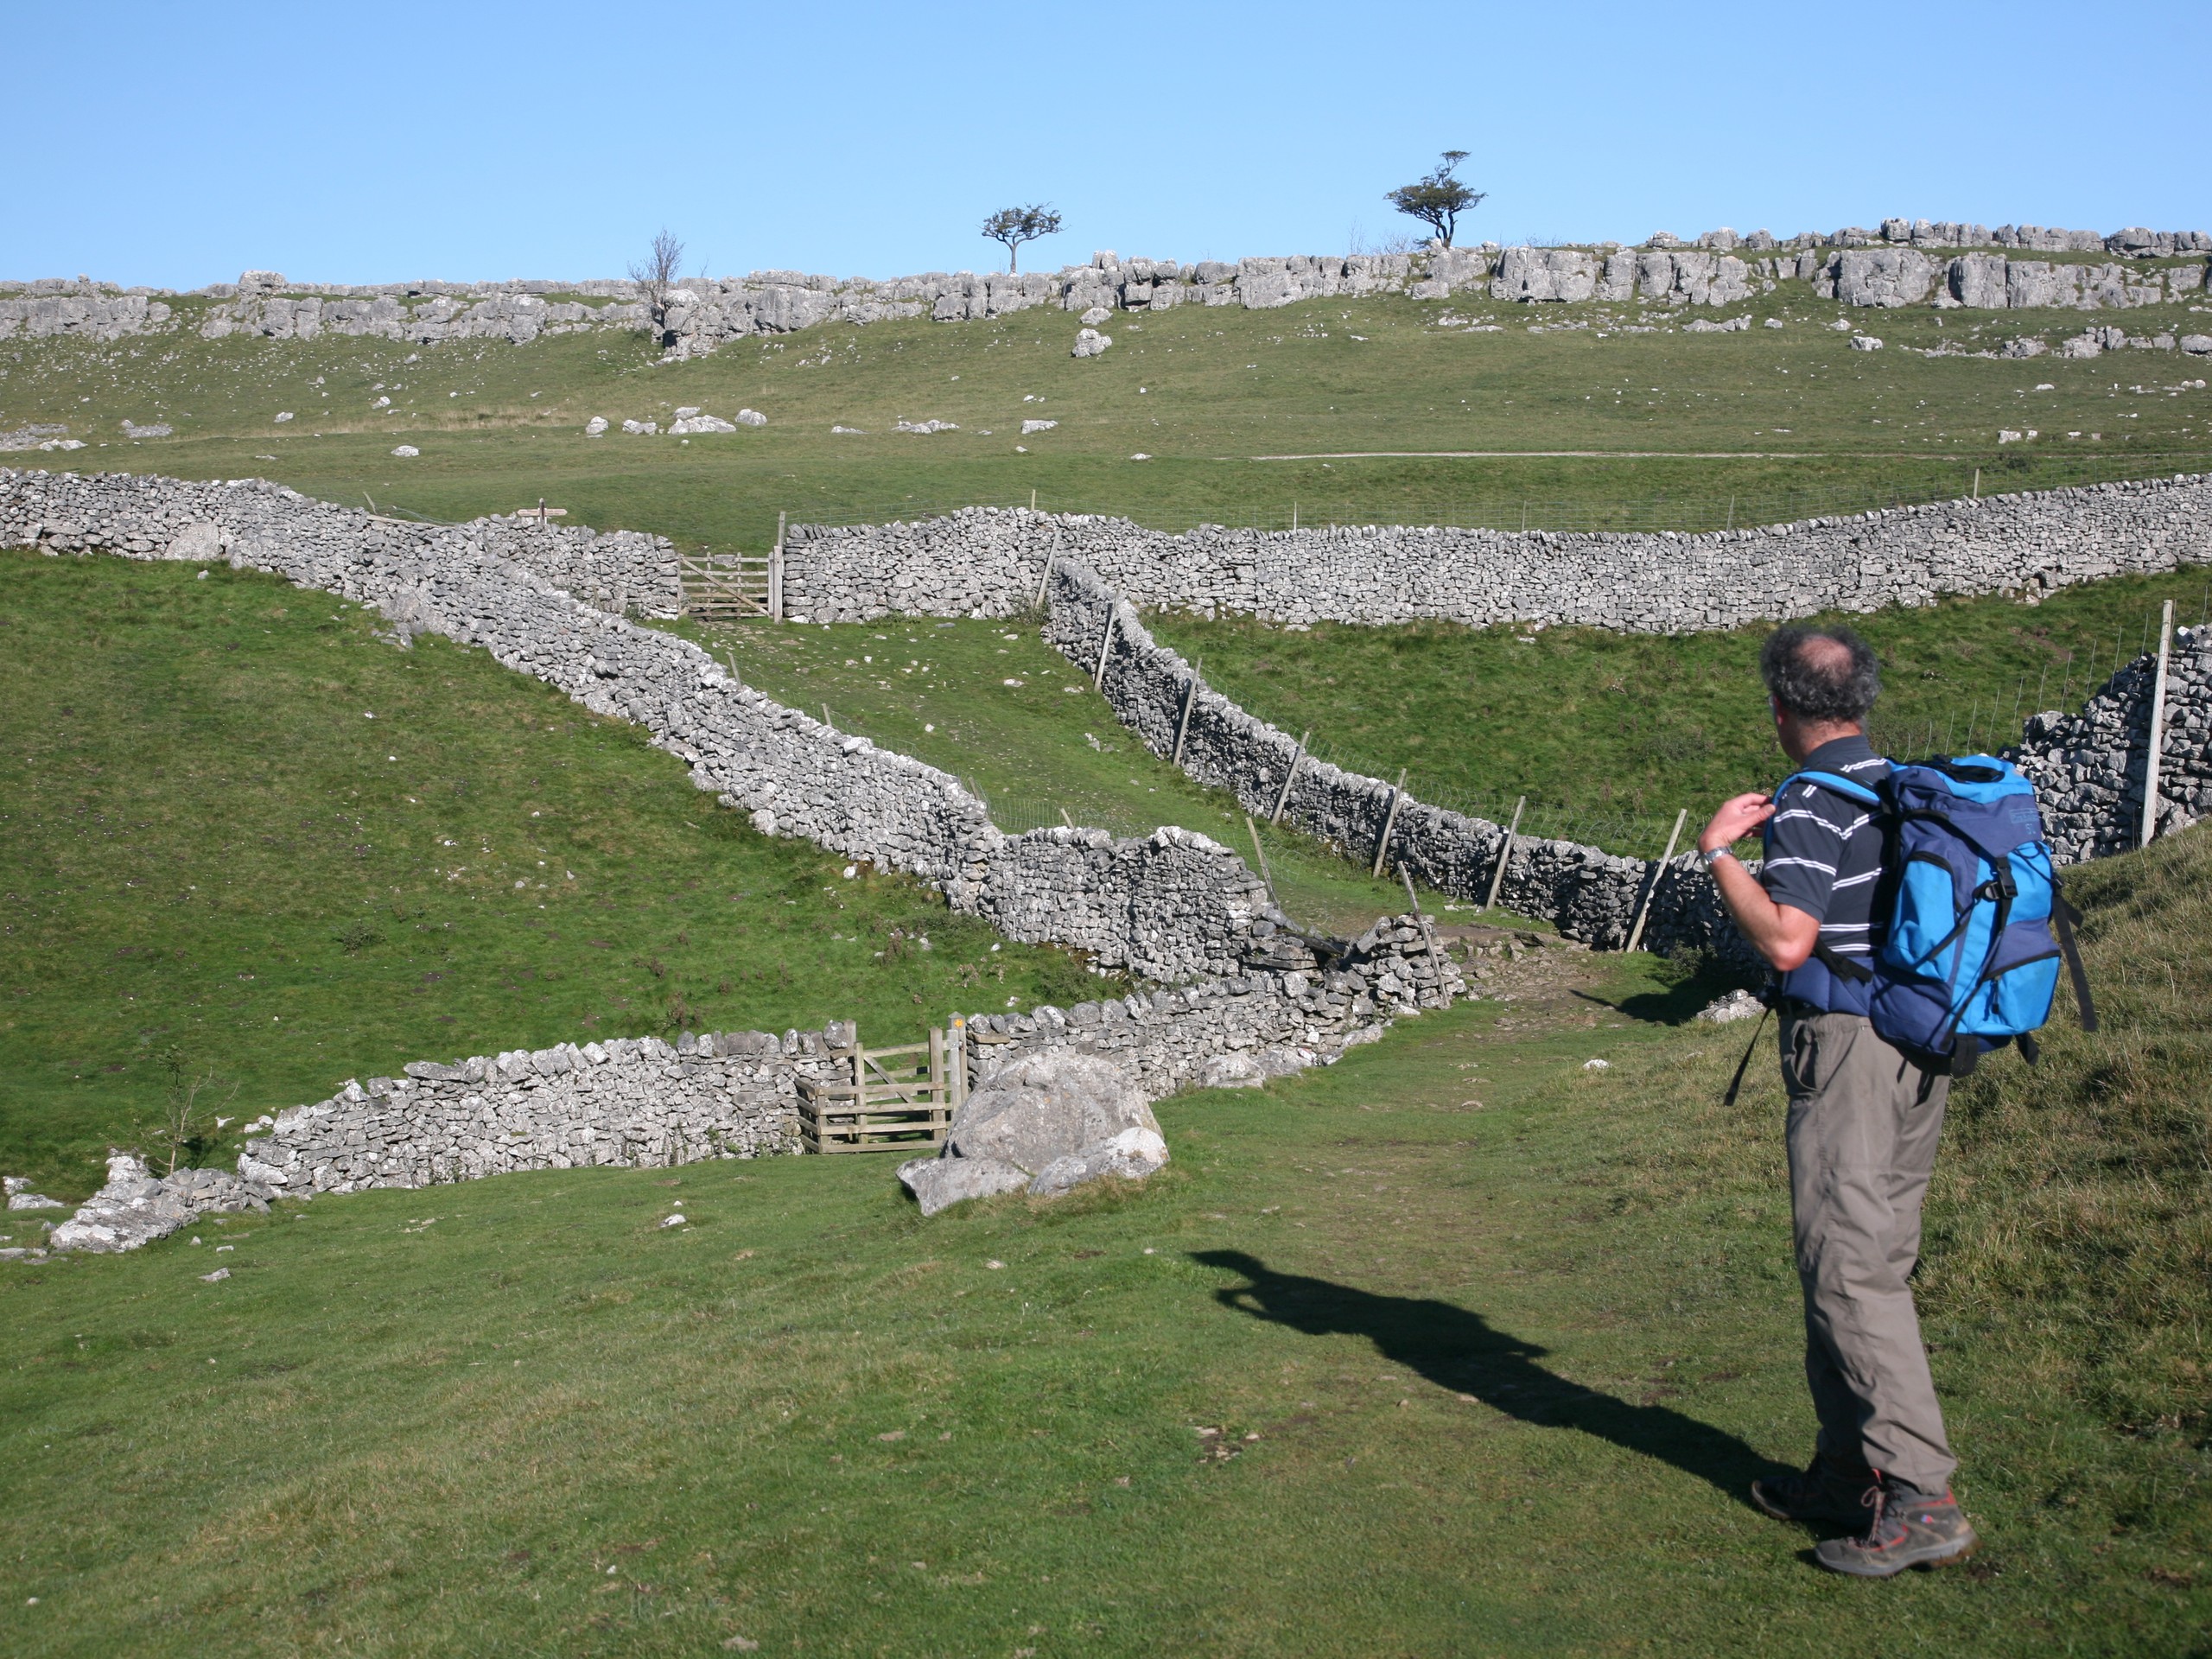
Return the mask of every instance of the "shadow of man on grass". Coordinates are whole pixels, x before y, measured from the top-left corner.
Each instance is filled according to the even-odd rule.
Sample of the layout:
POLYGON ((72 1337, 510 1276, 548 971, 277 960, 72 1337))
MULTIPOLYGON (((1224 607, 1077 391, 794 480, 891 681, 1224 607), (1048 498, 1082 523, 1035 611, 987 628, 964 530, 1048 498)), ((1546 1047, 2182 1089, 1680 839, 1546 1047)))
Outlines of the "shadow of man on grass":
POLYGON ((1501 1412, 1533 1425, 1575 1429, 1671 1465, 1749 1507, 1748 1486, 1754 1478, 1788 1471, 1736 1437, 1662 1405, 1635 1403, 1573 1383, 1535 1363, 1548 1351, 1491 1327, 1483 1317, 1441 1300, 1380 1294, 1312 1277, 1276 1272, 1243 1251, 1192 1252, 1192 1260, 1244 1276, 1249 1283, 1217 1290, 1214 1297, 1223 1306, 1313 1336, 1345 1334, 1368 1338, 1385 1358, 1418 1373, 1435 1386, 1473 1396, 1501 1412))

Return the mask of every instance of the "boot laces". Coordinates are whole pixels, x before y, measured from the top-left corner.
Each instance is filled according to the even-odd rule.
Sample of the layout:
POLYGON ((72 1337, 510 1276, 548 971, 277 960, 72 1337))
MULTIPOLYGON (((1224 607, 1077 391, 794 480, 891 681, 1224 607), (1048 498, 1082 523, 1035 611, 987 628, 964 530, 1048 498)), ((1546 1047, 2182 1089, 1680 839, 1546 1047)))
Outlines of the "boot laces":
POLYGON ((1893 1507, 1889 1501, 1885 1484, 1878 1476, 1861 1500, 1872 1510, 1866 1532, 1861 1541, 1864 1547, 1872 1548, 1882 1548, 1903 1535, 1905 1528, 1891 1512, 1893 1507))

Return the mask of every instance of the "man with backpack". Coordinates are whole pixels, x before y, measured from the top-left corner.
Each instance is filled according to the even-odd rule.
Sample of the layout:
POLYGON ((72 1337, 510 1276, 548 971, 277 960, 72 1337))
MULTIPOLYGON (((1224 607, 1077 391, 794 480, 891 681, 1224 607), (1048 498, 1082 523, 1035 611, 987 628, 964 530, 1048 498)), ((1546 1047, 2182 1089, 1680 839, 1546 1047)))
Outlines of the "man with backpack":
MULTIPOLYGON (((1821 1542, 1815 1558, 1827 1569, 1870 1578, 1963 1559, 1979 1541, 1948 1488, 1955 1467, 1908 1281, 1919 1253, 1922 1205, 1936 1151, 1953 1067, 1934 1052, 1899 1046, 1876 1027, 1888 917, 1876 914, 1895 889, 1892 816, 1884 811, 1892 767, 1871 748, 1864 726, 1879 689, 1876 657, 1853 632, 1781 626, 1766 639, 1760 659, 1779 745, 1797 769, 1776 796, 1739 794, 1719 807, 1699 839, 1700 852, 1740 931, 1777 971, 1796 1254, 1804 1299, 1807 1374, 1820 1427, 1814 1459, 1805 1472, 1755 1481, 1751 1494, 1761 1510, 1783 1520, 1852 1523, 1857 1535, 1821 1542), (1764 825, 1766 858, 1756 876, 1729 849, 1764 825)), ((1951 1011, 1940 1047, 1980 1049, 1951 1011)), ((1964 957, 1964 920, 1942 944, 1964 957)), ((1969 907, 1985 884, 1969 883, 1969 907)))

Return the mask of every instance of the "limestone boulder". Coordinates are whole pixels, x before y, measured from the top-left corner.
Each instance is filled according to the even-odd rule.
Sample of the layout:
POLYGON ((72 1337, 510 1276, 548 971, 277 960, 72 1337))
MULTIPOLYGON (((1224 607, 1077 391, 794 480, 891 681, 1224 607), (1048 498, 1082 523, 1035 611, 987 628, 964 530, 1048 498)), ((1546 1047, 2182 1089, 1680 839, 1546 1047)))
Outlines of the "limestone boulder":
POLYGON ((1891 308, 1923 303, 1929 297, 1939 271, 1947 269, 1928 256, 1911 248, 1872 248, 1841 251, 1835 257, 1833 297, 1847 305, 1891 308))
POLYGON ((2002 254, 1976 253, 1963 256, 1950 261, 1946 282, 1949 296, 1961 305, 1971 308, 2006 308, 2008 302, 2007 262, 2002 254))
POLYGON ((1159 1123, 1128 1073, 1109 1059, 1070 1048, 1026 1058, 1002 1067, 982 1081, 960 1110, 948 1135, 948 1154, 954 1158, 1001 1158, 1036 1174, 1055 1160, 1109 1140, 1126 1128, 1139 1128, 1159 1133, 1159 1123))
POLYGON ((1168 1151, 1156 1120, 1131 1075, 1113 1061, 1078 1048, 1053 1048, 1011 1062, 984 1079, 956 1116, 941 1157, 913 1160, 899 1168, 899 1178, 927 1216, 963 1200, 1024 1189, 1035 1197, 1052 1197, 1108 1176, 1141 1180, 1168 1162, 1168 1151))
POLYGON ((184 561, 210 561, 222 556, 223 539, 219 525, 202 519, 187 525, 171 540, 168 551, 168 558, 184 561))
POLYGON ((1490 292, 1495 299, 1529 302, 1575 302, 1590 299, 1596 292, 1599 273, 1599 263, 1592 254, 1577 250, 1518 246, 1505 249, 1490 292))
POLYGON ((1111 1176, 1140 1181, 1165 1166, 1169 1158, 1164 1139, 1155 1129, 1132 1127, 1102 1142, 1055 1160, 1039 1173, 1027 1189, 1033 1197, 1055 1197, 1085 1184, 1111 1176))
POLYGON ((1031 1173, 999 1158, 931 1158, 912 1160, 899 1166, 898 1177, 915 1198, 922 1216, 931 1216, 957 1203, 1023 1190, 1031 1185, 1031 1173))

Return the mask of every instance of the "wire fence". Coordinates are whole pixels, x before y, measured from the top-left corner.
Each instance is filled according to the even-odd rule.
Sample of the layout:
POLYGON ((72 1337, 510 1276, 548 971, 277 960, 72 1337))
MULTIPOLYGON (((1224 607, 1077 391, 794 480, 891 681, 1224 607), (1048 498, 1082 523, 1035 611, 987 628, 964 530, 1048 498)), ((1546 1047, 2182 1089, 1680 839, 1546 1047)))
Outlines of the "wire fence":
MULTIPOLYGON (((2060 653, 2037 672, 2016 674, 2013 683, 1935 705, 1922 697, 1908 710, 1892 713, 1878 707, 1866 726, 1875 751, 1902 760, 2007 750, 2020 743, 2026 718, 2042 711, 2075 712, 2113 675, 2157 652, 2163 608, 2153 607, 2115 623, 2113 633, 2077 652, 2060 653)), ((1430 781, 1408 770, 1404 787, 1412 800, 1501 824, 1511 823, 1517 810, 1522 837, 1568 841, 1623 856, 1661 857, 1675 823, 1672 810, 1652 816, 1560 799, 1554 785, 1522 791, 1471 791, 1430 781)), ((1376 775, 1372 758, 1345 754, 1325 741, 1314 741, 1306 752, 1314 759, 1357 774, 1376 775)), ((2208 578, 2194 606, 2177 602, 2175 625, 2212 625, 2212 578, 2208 578)), ((1692 817, 1684 834, 1693 836, 1716 800, 1684 801, 1692 817)))

